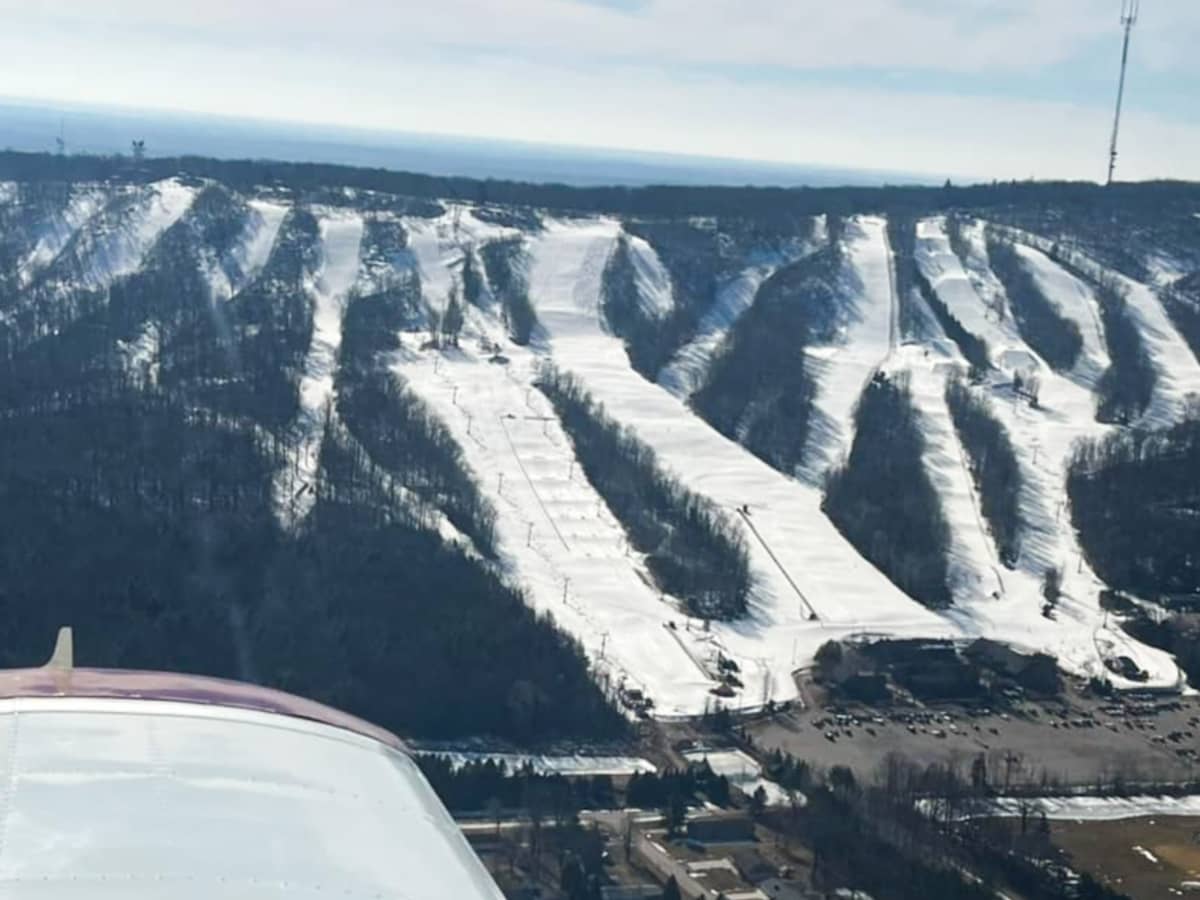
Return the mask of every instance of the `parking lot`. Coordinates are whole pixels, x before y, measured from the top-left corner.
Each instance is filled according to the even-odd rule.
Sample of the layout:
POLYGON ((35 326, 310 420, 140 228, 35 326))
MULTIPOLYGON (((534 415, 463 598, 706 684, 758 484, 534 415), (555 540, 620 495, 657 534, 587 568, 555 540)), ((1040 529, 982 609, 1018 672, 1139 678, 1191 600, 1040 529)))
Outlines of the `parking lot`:
POLYGON ((1137 702, 1103 701, 1071 692, 1060 701, 1016 703, 1004 711, 951 705, 925 708, 873 709, 860 706, 820 706, 805 710, 793 710, 750 724, 747 729, 761 749, 779 749, 819 766, 847 765, 862 777, 872 775, 889 752, 898 752, 918 763, 957 761, 965 765, 982 752, 987 758, 994 785, 1006 777, 1011 784, 1050 781, 1070 785, 1085 785, 1119 778, 1129 783, 1194 780, 1200 773, 1196 749, 1200 741, 1200 703, 1194 698, 1168 697, 1137 702))

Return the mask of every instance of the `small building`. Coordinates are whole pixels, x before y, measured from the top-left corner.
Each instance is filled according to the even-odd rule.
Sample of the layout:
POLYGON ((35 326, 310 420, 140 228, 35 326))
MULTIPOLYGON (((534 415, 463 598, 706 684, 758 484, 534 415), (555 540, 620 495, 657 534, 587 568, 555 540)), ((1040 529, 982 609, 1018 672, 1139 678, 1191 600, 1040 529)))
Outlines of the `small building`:
POLYGON ((1022 653, 1005 644, 981 637, 966 648, 964 654, 968 659, 985 668, 1035 694, 1054 695, 1060 690, 1057 661, 1054 657, 1044 653, 1022 653))

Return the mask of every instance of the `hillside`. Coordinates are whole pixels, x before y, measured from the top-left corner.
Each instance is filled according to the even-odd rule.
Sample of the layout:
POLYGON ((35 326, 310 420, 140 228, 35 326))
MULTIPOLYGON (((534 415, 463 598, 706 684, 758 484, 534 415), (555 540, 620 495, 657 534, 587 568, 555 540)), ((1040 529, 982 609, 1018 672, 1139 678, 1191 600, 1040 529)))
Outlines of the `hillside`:
POLYGON ((726 703, 747 708, 796 695, 792 676, 831 637, 989 637, 1056 656, 1064 670, 1125 685, 1178 686, 1184 646, 1155 640, 1102 609, 1101 594, 1117 588, 1147 605, 1200 593, 1185 528, 1125 558, 1130 465, 1164 511, 1139 518, 1150 527, 1200 514, 1166 448, 1192 445, 1200 383, 1193 317, 1200 260, 1200 189, 1192 185, 1019 185, 937 190, 574 189, 280 164, 155 159, 138 172, 114 160, 0 155, 0 665, 32 663, 58 623, 73 623, 89 663, 179 669, 259 680, 322 698, 406 733, 440 737, 493 733, 524 742, 621 734, 617 699, 638 688, 664 717, 703 712, 732 661, 741 686, 726 703), (1147 678, 1128 682, 1109 665, 1125 655, 1147 678), (1048 603, 1048 572, 1062 587, 1048 603))

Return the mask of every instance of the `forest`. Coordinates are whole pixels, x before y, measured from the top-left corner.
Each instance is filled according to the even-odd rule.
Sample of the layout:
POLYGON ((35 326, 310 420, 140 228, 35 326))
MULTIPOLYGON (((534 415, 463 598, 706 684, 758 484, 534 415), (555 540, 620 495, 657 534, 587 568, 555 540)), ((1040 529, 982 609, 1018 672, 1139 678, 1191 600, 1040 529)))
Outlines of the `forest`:
POLYGON ((650 381, 656 379, 659 371, 693 334, 702 316, 715 302, 721 277, 725 274, 730 239, 722 230, 723 223, 631 220, 624 223, 625 232, 647 241, 671 275, 673 304, 666 316, 658 317, 645 309, 634 281, 634 269, 628 237, 622 236, 606 267, 603 283, 602 307, 608 327, 625 341, 632 366, 650 381))
POLYGON ((840 318, 842 300, 837 288, 838 260, 835 251, 828 249, 779 269, 760 286, 753 303, 730 330, 707 371, 703 382, 691 398, 691 405, 710 425, 780 471, 793 476, 802 462, 808 440, 818 382, 804 351, 808 344, 831 340, 840 318))
POLYGON ((1067 479, 1073 521, 1091 565, 1111 587, 1150 598, 1175 595, 1188 596, 1200 595, 1200 488, 1195 474, 1200 470, 1200 416, 1164 432, 1124 431, 1080 445, 1071 462, 1067 479))
POLYGON ((1162 291, 1160 297, 1173 323, 1198 360, 1200 360, 1200 270, 1181 279, 1162 291))
MULTIPOLYGON (((250 191, 262 186, 292 189, 310 202, 331 202, 354 190, 361 201, 375 199, 409 215, 437 215, 441 208, 437 200, 466 200, 474 203, 635 216, 732 216, 765 221, 832 213, 880 212, 913 215, 968 208, 988 210, 990 217, 1014 222, 1070 223, 1098 234, 1112 233, 1112 222, 1130 221, 1147 227, 1168 219, 1181 229, 1196 228, 1191 216, 1200 201, 1200 184, 1165 180, 1104 186, 1089 182, 1008 181, 971 185, 792 188, 719 187, 707 186, 585 187, 437 176, 342 165, 261 160, 221 160, 197 156, 159 157, 151 146, 145 159, 136 167, 128 157, 0 151, 0 178, 23 182, 68 182, 117 180, 147 182, 181 174, 217 180, 235 189, 250 191)), ((1118 229, 1108 242, 1115 245, 1124 233, 1118 229)))
MULTIPOLYGON (((627 234, 621 234, 603 272, 601 307, 605 322, 609 330, 624 341, 631 365, 646 378, 653 379, 675 351, 688 328, 693 326, 696 318, 694 310, 680 311, 677 306, 666 319, 660 320, 644 306, 635 278, 635 268, 627 234)), ((676 298, 682 291, 676 288, 676 298)))
POLYGON ((952 379, 947 382, 946 399, 956 433, 967 453, 971 474, 980 498, 981 508, 1002 562, 1010 568, 1015 566, 1020 554, 1023 523, 1020 508, 1022 478, 1015 451, 1007 431, 995 417, 986 398, 973 392, 962 380, 952 379))
POLYGON ((823 508, 839 531, 869 560, 906 593, 930 608, 943 609, 952 604, 947 574, 947 553, 951 534, 938 497, 923 464, 924 440, 906 376, 892 377, 878 372, 864 391, 855 414, 856 433, 847 461, 827 476, 823 508))
POLYGON ((1033 276, 1023 262, 1012 243, 990 227, 987 232, 987 249, 991 269, 1003 286, 1021 336, 1052 369, 1067 373, 1075 367, 1082 349, 1082 335, 1077 323, 1063 316, 1053 302, 1042 292, 1033 276))
MULTIPOLYGON (((484 557, 493 550, 492 519, 447 432, 386 369, 399 329, 409 326, 420 305, 418 282, 405 275, 349 299, 334 379, 337 399, 325 412, 312 511, 296 530, 280 525, 272 486, 292 465, 299 373, 312 336, 312 299, 305 285, 320 264, 316 217, 301 207, 287 215, 264 267, 253 279, 237 278, 233 297, 214 304, 204 264, 230 266, 229 243, 250 214, 243 199, 212 186, 158 239, 139 271, 119 278, 94 304, 71 275, 74 250, 25 288, 9 276, 6 303, 32 311, 10 319, 0 369, 0 667, 42 663, 59 625, 74 625, 81 664, 190 672, 257 681, 330 703, 404 734, 447 737, 490 734, 529 744, 564 738, 621 737, 627 726, 596 682, 580 646, 540 614, 477 553, 444 541, 434 526, 435 513, 451 519, 484 557), (67 302, 52 306, 51 290, 67 302)), ((363 250, 368 260, 403 252, 403 230, 368 219, 363 250)), ((114 217, 133 199, 122 197, 107 216, 114 217)))
POLYGON ((536 314, 528 295, 527 274, 527 260, 522 238, 517 237, 491 241, 483 245, 480 252, 488 281, 494 294, 500 303, 511 340, 520 345, 527 345, 532 339, 538 324, 536 314))
POLYGON ((946 336, 954 342, 970 366, 973 377, 978 377, 991 368, 990 353, 986 342, 970 332, 963 326, 937 294, 930 282, 918 268, 914 267, 913 278, 917 291, 927 307, 933 314, 946 336))
POLYGON ((910 215, 896 214, 888 217, 887 224, 888 241, 893 255, 895 289, 899 307, 899 321, 902 340, 913 341, 930 337, 928 317, 922 307, 922 302, 917 286, 918 271, 915 257, 916 247, 916 219, 910 215))
POLYGON ((1158 377, 1145 345, 1144 339, 1128 308, 1127 292, 1115 276, 1092 277, 1075 264, 1067 248, 1056 245, 1048 253, 1052 259, 1092 287, 1099 306, 1110 363, 1097 385, 1098 399, 1096 418, 1100 422, 1114 424, 1129 424, 1142 415, 1149 406, 1158 377))
POLYGON ((360 442, 371 467, 378 467, 432 509, 442 510, 452 524, 471 539, 475 548, 486 557, 495 558, 495 513, 480 494, 475 480, 463 460, 462 450, 449 431, 387 365, 387 355, 399 348, 398 333, 405 321, 405 313, 420 296, 419 279, 414 272, 407 284, 377 295, 351 295, 344 313, 342 343, 335 382, 337 413, 355 439, 360 442))
POLYGON ((652 449, 643 444, 631 431, 614 422, 574 378, 551 370, 545 373, 537 386, 548 397, 572 443, 585 475, 624 528, 634 549, 646 556, 646 565, 661 591, 683 599, 692 615, 712 619, 731 619, 745 614, 750 586, 748 550, 737 524, 714 504, 692 492, 661 468, 652 449))
POLYGON ((1158 377, 1145 346, 1144 339, 1127 308, 1127 299, 1122 289, 1113 281, 1103 281, 1095 285, 1111 363, 1101 378, 1098 388, 1100 397, 1097 412, 1097 419, 1102 422, 1128 424, 1140 416, 1149 406, 1158 377))

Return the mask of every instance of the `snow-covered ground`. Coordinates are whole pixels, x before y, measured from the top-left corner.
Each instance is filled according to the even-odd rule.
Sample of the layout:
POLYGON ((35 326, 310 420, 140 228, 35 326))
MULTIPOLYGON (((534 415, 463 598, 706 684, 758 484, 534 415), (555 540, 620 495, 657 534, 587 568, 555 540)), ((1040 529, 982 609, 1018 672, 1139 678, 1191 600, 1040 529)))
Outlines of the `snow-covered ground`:
POLYGON ((1039 289, 1055 306, 1064 317, 1079 327, 1082 340, 1080 356, 1073 373, 1089 388, 1094 387, 1110 364, 1103 326, 1094 292, 1089 286, 1055 263, 1041 251, 1023 244, 1016 244, 1015 249, 1020 259, 1032 276, 1039 289))
MULTIPOLYGON (((807 662, 824 640, 868 629, 920 635, 957 633, 957 628, 911 601, 857 554, 820 512, 820 490, 781 475, 714 431, 668 391, 639 377, 630 367, 621 342, 603 331, 599 309, 602 271, 620 228, 613 220, 550 221, 530 241, 530 293, 548 337, 548 347, 537 351, 507 347, 508 366, 492 365, 466 334, 461 349, 437 356, 415 352, 416 337, 396 368, 454 430, 484 491, 498 510, 501 555, 536 607, 552 611, 559 622, 578 637, 603 672, 649 692, 662 715, 697 713, 710 703, 717 651, 738 661, 747 688, 738 703, 753 706, 770 697, 780 701, 796 695, 791 670, 807 662), (714 623, 708 632, 687 617, 677 599, 660 597, 625 542, 623 531, 573 463, 573 453, 548 404, 530 385, 544 356, 579 377, 612 414, 658 452, 661 463, 732 514, 743 503, 751 508, 746 527, 755 584, 751 616, 738 623, 714 623)), ((881 240, 865 251, 886 281, 886 249, 881 240)), ((498 322, 487 336, 500 334, 498 322)))
POLYGON ((982 277, 977 256, 973 253, 976 265, 971 267, 976 276, 972 279, 951 247, 946 233, 944 218, 938 217, 919 221, 917 227, 916 260, 918 267, 950 314, 970 333, 986 342, 993 364, 1004 370, 1022 369, 1035 364, 1019 335, 1001 290, 993 278, 982 277))
POLYGON ((686 751, 682 754, 689 763, 706 762, 715 774, 725 776, 731 784, 750 797, 761 787, 765 795, 768 805, 786 806, 794 802, 802 807, 807 801, 803 794, 796 793, 790 794, 778 784, 765 778, 759 765, 751 756, 740 750, 712 750, 699 749, 686 751))
POLYGON ((1103 584, 1086 563, 1071 522, 1065 486, 1068 462, 1078 441, 1103 435, 1108 429, 1094 421, 1095 399, 1090 387, 1108 363, 1093 292, 1039 251, 1028 248, 1018 250, 1049 300, 1069 318, 1077 322, 1084 337, 1084 349, 1075 371, 1066 377, 1052 371, 1017 331, 1002 287, 988 268, 981 225, 973 222, 964 232, 970 252, 965 269, 948 244, 942 219, 928 219, 918 224, 918 264, 940 299, 968 332, 987 341, 996 371, 981 389, 1010 436, 1024 483, 1019 505, 1024 525, 1019 561, 1013 571, 1002 566, 968 467, 968 457, 955 432, 944 397, 946 378, 968 369, 956 347, 946 342, 905 347, 892 364, 911 373, 913 396, 924 425, 927 469, 940 497, 951 530, 950 571, 955 604, 947 613, 968 634, 990 636, 1026 649, 1053 653, 1068 671, 1120 680, 1104 669, 1102 656, 1128 655, 1149 672, 1154 685, 1178 684, 1180 671, 1167 654, 1135 643, 1115 625, 1109 627, 1098 600, 1103 584), (1042 615, 1042 582, 1049 567, 1062 572, 1063 596, 1051 620, 1042 615), (1011 386, 1014 371, 1036 375, 1041 385, 1038 408, 1017 397, 1011 386))
POLYGON ((36 273, 55 259, 78 229, 103 207, 104 193, 95 186, 76 190, 62 209, 56 211, 38 225, 36 242, 28 254, 18 265, 19 282, 22 287, 27 287, 36 273))
POLYGON ((812 429, 806 447, 804 468, 807 479, 816 485, 830 467, 839 464, 849 449, 853 435, 853 414, 864 387, 874 373, 893 352, 899 339, 898 306, 893 295, 893 275, 884 219, 872 217, 847 222, 845 260, 839 280, 846 299, 846 322, 838 340, 830 345, 806 347, 805 352, 818 380, 812 429))
MULTIPOLYGON (((546 340, 533 348, 505 347, 506 364, 493 364, 477 338, 504 343, 502 323, 485 311, 470 317, 459 348, 437 354, 419 351, 420 335, 408 335, 395 367, 455 433, 484 492, 497 510, 501 563, 537 606, 577 637, 604 676, 648 692, 661 716, 698 713, 711 703, 717 653, 737 661, 745 688, 730 705, 748 707, 796 696, 792 672, 807 664, 823 641, 863 633, 958 637, 986 635, 1057 655, 1070 672, 1103 674, 1102 654, 1128 653, 1160 684, 1176 684, 1179 672, 1169 657, 1104 627, 1098 604, 1099 581, 1082 560, 1065 505, 1065 466, 1075 440, 1104 431, 1093 419, 1094 398, 1078 380, 1052 374, 1002 315, 1006 300, 983 260, 969 278, 937 232, 923 236, 926 263, 964 318, 991 338, 996 358, 1036 369, 1043 381, 1041 409, 1014 402, 1004 375, 983 388, 1011 433, 1027 483, 1021 508, 1028 524, 1016 570, 1001 567, 944 400, 945 379, 966 367, 951 343, 900 347, 885 222, 875 217, 853 220, 847 230, 843 283, 848 309, 844 331, 832 345, 807 349, 819 375, 818 420, 812 479, 787 478, 709 427, 678 396, 632 371, 622 341, 605 332, 600 311, 602 272, 621 230, 614 219, 552 219, 528 239, 530 291, 546 340), (577 468, 569 440, 533 383, 547 361, 576 376, 613 417, 655 450, 660 464, 727 512, 745 530, 754 584, 750 613, 742 622, 702 624, 689 619, 679 598, 660 596, 617 522, 577 468), (852 413, 863 386, 877 368, 910 372, 931 450, 927 460, 954 530, 955 609, 936 615, 905 595, 854 550, 821 511, 820 474, 844 455, 853 437, 852 413), (1041 578, 1050 565, 1063 568, 1064 595, 1053 621, 1042 617, 1041 578), (975 283, 994 293, 986 303, 975 283)), ((444 298, 459 259, 443 224, 425 223, 426 240, 412 243, 431 305, 444 298)), ((1065 308, 1081 299, 1058 296, 1078 287, 1043 257, 1047 291, 1065 308)))
POLYGON ((313 330, 300 387, 300 414, 287 462, 276 475, 274 487, 276 510, 285 526, 293 527, 305 518, 316 501, 314 487, 325 416, 332 413, 333 377, 342 334, 342 319, 346 297, 358 274, 360 245, 363 229, 361 216, 332 212, 320 220, 321 266, 308 285, 313 307, 313 330))
MULTIPOLYGON (((1137 424, 1142 427, 1162 428, 1179 421, 1183 417, 1190 397, 1200 397, 1200 363, 1171 322, 1153 288, 1103 265, 1086 254, 1076 250, 1065 250, 1071 265, 1091 279, 1113 281, 1125 292, 1128 311, 1139 331, 1158 376, 1150 405, 1137 424)), ((1008 227, 1007 232, 1019 241, 1043 251, 1049 251, 1052 242, 1043 237, 1008 227)))
POLYGON ((719 287, 715 304, 701 320, 695 336, 677 352, 659 374, 658 383, 676 396, 685 400, 700 387, 710 362, 730 330, 740 317, 752 304, 762 283, 776 271, 784 260, 776 260, 752 264, 719 287))
POLYGON ((212 300, 216 302, 228 300, 250 281, 265 266, 288 208, 285 204, 256 200, 249 203, 249 211, 241 232, 228 253, 221 258, 201 247, 202 263, 209 281, 212 300))
POLYGON ((1034 815, 1045 814, 1048 819, 1087 821, 1110 821, 1151 816, 1193 817, 1200 816, 1200 795, 1175 796, 1093 797, 1073 796, 1038 798, 1003 798, 993 801, 993 810, 988 814, 1019 816, 1023 807, 1034 815))
POLYGON ((642 757, 616 756, 523 754, 504 752, 470 751, 442 751, 434 749, 417 749, 417 755, 446 757, 453 767, 459 768, 470 763, 482 763, 490 760, 498 764, 503 763, 508 771, 515 771, 530 765, 535 773, 545 775, 558 775, 575 777, 596 775, 625 776, 635 774, 655 773, 657 769, 652 763, 642 757))
POLYGON ((119 198, 87 221, 90 227, 82 234, 86 239, 78 242, 70 241, 63 252, 73 252, 81 285, 90 289, 103 289, 115 279, 137 270, 141 263, 160 235, 185 213, 198 193, 198 189, 174 179, 168 179, 137 190, 127 198, 119 198))
POLYGON ((654 316, 661 317, 666 315, 675 307, 671 277, 653 247, 644 239, 633 235, 627 235, 629 250, 633 265, 635 283, 643 310, 654 316))

